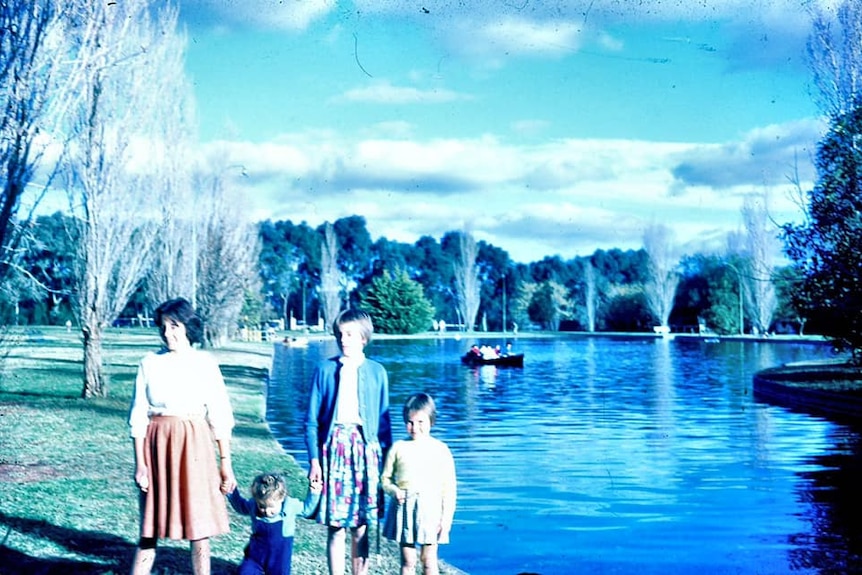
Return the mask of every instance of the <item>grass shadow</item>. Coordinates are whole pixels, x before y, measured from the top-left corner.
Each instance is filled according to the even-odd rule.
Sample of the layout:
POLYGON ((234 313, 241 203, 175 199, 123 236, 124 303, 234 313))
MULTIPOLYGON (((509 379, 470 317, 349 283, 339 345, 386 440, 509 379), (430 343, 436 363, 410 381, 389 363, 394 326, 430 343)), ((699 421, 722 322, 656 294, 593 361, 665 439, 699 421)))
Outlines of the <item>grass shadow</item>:
MULTIPOLYGON (((112 575, 130 571, 135 545, 123 538, 112 534, 92 531, 82 531, 54 525, 44 521, 10 516, 0 512, 0 572, 7 575, 112 575), (6 544, 15 531, 51 541, 82 558, 32 556, 19 550, 10 548, 6 544)), ((166 575, 191 572, 189 547, 162 546, 158 548, 153 574, 166 575)), ((235 563, 213 557, 212 562, 212 575, 226 575, 234 573, 237 567, 235 563)))

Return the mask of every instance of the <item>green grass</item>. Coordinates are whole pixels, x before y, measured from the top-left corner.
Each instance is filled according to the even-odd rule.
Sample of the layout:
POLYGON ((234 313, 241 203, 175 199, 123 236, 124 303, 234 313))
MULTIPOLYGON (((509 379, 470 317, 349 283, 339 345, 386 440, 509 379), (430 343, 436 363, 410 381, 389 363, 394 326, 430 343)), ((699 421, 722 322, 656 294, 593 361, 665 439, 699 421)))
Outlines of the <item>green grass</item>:
MULTIPOLYGON (((134 485, 132 444, 128 434, 127 417, 137 363, 144 354, 160 344, 156 330, 109 330, 103 348, 110 397, 83 401, 80 397, 82 386, 82 346, 78 335, 61 328, 41 328, 9 333, 5 341, 8 352, 0 376, 0 572, 5 574, 64 573, 107 575, 128 572, 138 528, 137 490, 134 485)), ((271 361, 272 343, 235 343, 213 352, 220 363, 227 382, 237 422, 232 441, 234 471, 244 492, 255 474, 265 470, 279 470, 287 475, 291 494, 303 499, 307 485, 303 472, 292 456, 286 455, 271 434, 265 420, 264 387, 271 361)), ((326 573, 324 528, 312 522, 298 519, 294 551, 294 571, 297 575, 326 573)), ((231 511, 231 533, 212 539, 214 575, 236 572, 248 536, 249 522, 231 511)), ((162 540, 153 574, 190 573, 188 543, 162 540)), ((372 557, 372 572, 398 573, 398 548, 384 540, 381 553, 372 557)), ((443 573, 459 573, 456 569, 444 565, 443 573)))

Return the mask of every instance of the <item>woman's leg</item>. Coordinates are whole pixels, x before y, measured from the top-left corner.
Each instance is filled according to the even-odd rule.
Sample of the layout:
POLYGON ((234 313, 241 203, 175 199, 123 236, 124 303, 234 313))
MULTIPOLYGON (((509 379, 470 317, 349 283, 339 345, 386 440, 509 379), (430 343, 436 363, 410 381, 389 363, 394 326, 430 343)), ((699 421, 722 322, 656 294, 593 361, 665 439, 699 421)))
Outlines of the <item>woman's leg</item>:
POLYGON ((414 575, 416 567, 416 550, 415 546, 403 544, 400 546, 401 550, 401 575, 414 575))
POLYGON ((131 571, 131 575, 150 575, 154 563, 156 552, 156 539, 141 538, 135 552, 132 563, 131 571))
POLYGON ((344 575, 345 571, 346 528, 340 528, 328 527, 327 550, 327 556, 329 572, 330 575, 344 575))
POLYGON ((423 571, 424 575, 439 575, 438 556, 438 544, 426 544, 422 546, 421 553, 421 558, 423 566, 423 571))
POLYGON ((194 575, 210 575, 211 570, 210 547, 210 542, 208 538, 192 541, 190 543, 192 567, 194 575))
POLYGON ((369 546, 367 525, 362 525, 351 529, 352 537, 351 551, 352 565, 352 571, 353 575, 366 575, 368 571, 369 546))

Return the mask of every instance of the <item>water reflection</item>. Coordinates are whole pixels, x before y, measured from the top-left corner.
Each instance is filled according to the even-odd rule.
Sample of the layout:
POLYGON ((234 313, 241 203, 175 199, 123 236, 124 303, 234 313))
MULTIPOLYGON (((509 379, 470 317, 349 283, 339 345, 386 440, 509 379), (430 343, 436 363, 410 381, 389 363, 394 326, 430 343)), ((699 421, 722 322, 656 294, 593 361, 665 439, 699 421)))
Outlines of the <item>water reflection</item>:
MULTIPOLYGON (((434 395, 440 408, 436 433, 452 447, 459 473, 459 505, 451 545, 441 551, 444 558, 476 575, 530 571, 549 575, 578 572, 615 573, 832 573, 853 562, 860 544, 857 508, 845 506, 858 466, 858 437, 841 435, 846 429, 821 419, 754 402, 751 392, 751 376, 756 370, 780 363, 828 356, 827 347, 781 343, 724 342, 709 344, 696 340, 559 338, 517 341, 526 358, 524 369, 461 366, 458 358, 473 341, 440 340, 376 340, 368 351, 390 371, 392 404, 397 407, 410 393, 422 389, 434 395)), ((304 398, 314 361, 337 351, 331 340, 301 349, 285 348, 276 353, 268 406, 268 420, 284 448, 305 462, 301 431, 304 398)))
POLYGON ((830 453, 815 456, 809 459, 809 468, 800 472, 800 476, 803 480, 798 493, 799 499, 806 504, 803 518, 808 524, 808 530, 789 536, 793 547, 790 553, 790 564, 799 570, 808 569, 821 573, 839 574, 862 573, 862 504, 858 495, 862 470, 862 440, 858 429, 838 428, 831 439, 833 447, 830 453))

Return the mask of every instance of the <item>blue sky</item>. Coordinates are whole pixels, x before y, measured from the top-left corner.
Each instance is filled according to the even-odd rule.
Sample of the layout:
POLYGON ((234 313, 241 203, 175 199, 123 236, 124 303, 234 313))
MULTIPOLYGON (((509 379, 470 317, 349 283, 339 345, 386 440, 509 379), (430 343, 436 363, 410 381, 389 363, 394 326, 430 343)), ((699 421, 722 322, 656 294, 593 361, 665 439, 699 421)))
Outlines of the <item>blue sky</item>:
POLYGON ((810 76, 803 55, 810 19, 801 1, 607 1, 333 0, 181 0, 181 18, 188 34, 187 69, 195 90, 202 153, 245 168, 234 180, 247 192, 250 218, 303 221, 313 226, 353 214, 365 216, 371 236, 408 242, 465 228, 525 263, 553 254, 568 258, 602 249, 641 247, 643 228, 656 221, 671 226, 683 251, 724 248, 726 233, 741 227, 740 211, 745 195, 767 193, 770 212, 780 222, 801 218, 788 177, 797 172, 805 189, 812 184, 811 156, 824 127, 809 91, 810 76))

